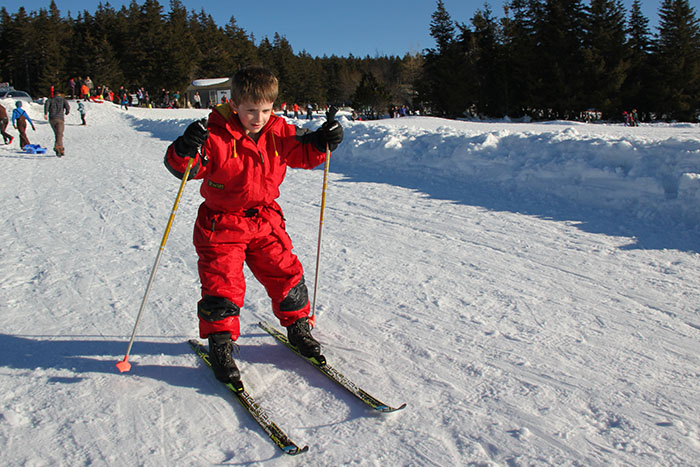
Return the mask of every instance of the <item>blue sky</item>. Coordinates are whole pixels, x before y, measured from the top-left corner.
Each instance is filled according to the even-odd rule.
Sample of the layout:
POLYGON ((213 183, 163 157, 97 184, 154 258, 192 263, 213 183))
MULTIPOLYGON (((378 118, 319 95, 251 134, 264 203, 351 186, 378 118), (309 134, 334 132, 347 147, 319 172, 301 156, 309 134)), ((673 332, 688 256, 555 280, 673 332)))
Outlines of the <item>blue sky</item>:
MULTIPOLYGON (((429 33, 430 18, 436 7, 436 0, 266 0, 241 2, 231 1, 213 1, 181 0, 187 9, 197 11, 203 9, 221 25, 227 24, 232 15, 236 20, 237 25, 255 36, 256 45, 265 35, 272 39, 275 32, 286 37, 295 52, 304 50, 313 56, 333 55, 344 56, 351 54, 357 57, 384 55, 403 55, 408 52, 416 52, 436 46, 429 33)), ((484 5, 484 0, 442 0, 453 20, 469 24, 474 13, 484 5)), ((93 14, 101 0, 55 0, 63 17, 70 12, 73 17, 85 10, 93 14)), ((28 11, 37 11, 42 8, 48 8, 51 0, 3 0, 2 4, 10 14, 15 14, 21 5, 28 11)), ((658 9, 662 0, 642 0, 643 12, 652 26, 658 23, 658 9)), ((503 0, 490 0, 489 3, 496 17, 503 17, 503 0)), ((131 2, 114 0, 109 2, 116 10, 131 2)), ((169 0, 159 0, 166 14, 169 10, 169 0)), ((633 0, 622 0, 628 10, 633 0)), ((697 10, 697 0, 691 0, 690 4, 697 10)))

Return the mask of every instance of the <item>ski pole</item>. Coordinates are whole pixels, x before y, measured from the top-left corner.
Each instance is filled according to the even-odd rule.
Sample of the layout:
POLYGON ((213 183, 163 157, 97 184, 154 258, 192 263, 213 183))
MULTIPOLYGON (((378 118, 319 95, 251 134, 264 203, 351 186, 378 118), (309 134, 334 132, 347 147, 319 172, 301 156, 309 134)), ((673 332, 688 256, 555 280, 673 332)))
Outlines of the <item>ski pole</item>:
MULTIPOLYGON (((325 161, 320 212, 319 226, 317 248, 315 273, 314 282, 314 288, 311 312, 309 316, 309 323, 311 328, 315 327, 316 316, 315 316, 317 292, 319 274, 321 242, 322 236, 322 230, 324 219, 324 214, 326 199, 326 195, 331 153, 327 143, 326 146, 326 157, 325 161)), ((328 123, 333 122, 338 109, 333 105, 326 114, 328 123)))
POLYGON ((190 157, 184 174, 164 233, 162 239, 146 288, 134 326, 124 359, 115 364, 120 372, 128 372, 131 366, 128 360, 138 326, 142 316, 148 296, 150 292, 160 260, 162 254, 181 198, 184 188, 194 161, 194 157, 190 157))

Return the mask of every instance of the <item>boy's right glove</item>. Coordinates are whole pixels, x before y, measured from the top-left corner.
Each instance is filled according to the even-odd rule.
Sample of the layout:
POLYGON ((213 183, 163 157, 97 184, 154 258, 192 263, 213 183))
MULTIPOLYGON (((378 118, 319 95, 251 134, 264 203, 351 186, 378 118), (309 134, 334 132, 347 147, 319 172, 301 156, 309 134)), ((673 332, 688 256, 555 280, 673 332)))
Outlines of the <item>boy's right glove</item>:
POLYGON ((326 152, 326 144, 329 151, 334 151, 343 139, 343 129, 339 122, 335 121, 335 115, 338 109, 332 106, 326 114, 327 120, 322 126, 311 135, 310 141, 316 149, 322 152, 326 152))
POLYGON ((174 143, 174 150, 177 155, 183 157, 191 157, 196 155, 204 144, 209 134, 207 127, 207 119, 203 118, 190 124, 185 131, 183 135, 177 138, 174 143))

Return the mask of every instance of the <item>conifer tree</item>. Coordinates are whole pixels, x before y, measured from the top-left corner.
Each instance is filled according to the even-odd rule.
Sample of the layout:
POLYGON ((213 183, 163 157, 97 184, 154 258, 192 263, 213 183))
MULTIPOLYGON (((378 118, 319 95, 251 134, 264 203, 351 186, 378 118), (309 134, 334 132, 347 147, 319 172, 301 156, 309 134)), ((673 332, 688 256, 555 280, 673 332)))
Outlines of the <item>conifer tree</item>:
MULTIPOLYGON (((293 88, 303 83, 299 83, 299 77, 306 77, 297 69, 298 61, 289 42, 285 37, 275 33, 270 56, 271 61, 267 64, 276 74, 279 80, 279 98, 282 100, 290 99, 295 93, 293 88)), ((306 95, 303 99, 309 99, 306 95)))
POLYGON ((323 65, 328 78, 326 82, 328 99, 334 103, 345 103, 350 102, 351 98, 361 79, 362 74, 357 65, 357 61, 353 58, 342 58, 333 56, 323 60, 323 65))
POLYGON ((4 79, 13 85, 18 89, 23 89, 31 92, 36 91, 34 87, 35 83, 33 74, 34 68, 34 57, 28 53, 32 51, 31 43, 32 33, 31 19, 28 15, 24 7, 20 7, 15 15, 10 18, 2 32, 2 43, 11 46, 4 50, 4 67, 2 73, 4 79))
POLYGON ((453 42, 455 33, 455 25, 446 9, 442 0, 437 0, 436 10, 433 13, 431 17, 430 30, 430 35, 435 39, 437 46, 437 53, 440 54, 445 53, 448 46, 453 42))
POLYGON ((654 107, 668 118, 690 121, 697 119, 697 113, 700 109, 700 26, 694 10, 689 4, 688 0, 664 0, 659 11, 660 19, 658 40, 656 41, 655 56, 656 67, 660 74, 660 78, 657 82, 657 100, 654 107))
POLYGON ((503 21, 503 35, 504 77, 507 94, 506 99, 506 114, 511 116, 518 117, 531 114, 535 103, 534 96, 537 86, 538 74, 534 65, 537 61, 535 54, 536 48, 535 37, 537 10, 541 6, 537 1, 527 0, 511 0, 505 7, 506 17, 503 21))
POLYGON ((212 16, 203 10, 198 14, 189 19, 190 29, 197 43, 198 57, 197 66, 193 73, 195 78, 215 78, 232 76, 235 71, 236 65, 229 49, 226 48, 227 40, 215 22, 212 16))
POLYGON ((583 51, 585 60, 583 70, 584 85, 582 90, 589 106, 602 111, 604 118, 618 117, 622 110, 622 86, 626 78, 629 67, 629 51, 626 41, 626 31, 624 17, 624 10, 619 0, 591 0, 590 6, 587 8, 585 38, 583 51))
POLYGON ((170 7, 164 32, 165 37, 164 41, 163 60, 166 64, 169 76, 164 81, 164 85, 175 90, 182 90, 193 80, 196 68, 196 64, 199 59, 199 48, 189 28, 187 11, 180 0, 170 0, 170 7))
POLYGON ((470 89, 464 82, 464 78, 469 75, 466 70, 465 49, 469 41, 468 37, 468 29, 464 25, 460 29, 462 33, 458 42, 454 36, 455 25, 441 0, 437 0, 437 9, 433 14, 430 28, 432 37, 436 40, 437 48, 426 50, 424 69, 421 81, 417 85, 420 105, 435 114, 453 117, 462 116, 469 106, 464 96, 466 90, 470 89))
POLYGON ((116 13, 113 9, 105 8, 97 11, 93 18, 87 11, 78 15, 78 19, 72 23, 72 37, 68 45, 67 60, 67 68, 64 75, 65 79, 90 76, 96 86, 106 85, 114 90, 124 83, 124 73, 113 48, 114 40, 110 39, 110 33, 115 34, 116 13))
POLYGON ((322 84, 325 80, 323 69, 318 61, 314 60, 306 51, 302 51, 295 59, 296 63, 293 69, 297 70, 298 74, 287 79, 287 83, 292 85, 287 92, 287 97, 290 97, 296 101, 310 103, 315 106, 317 105, 322 106, 326 101, 326 95, 324 86, 322 84))
POLYGON ((170 61, 167 53, 168 39, 162 6, 155 0, 144 0, 144 4, 140 6, 133 0, 128 9, 122 8, 118 15, 119 20, 125 25, 125 30, 119 42, 122 48, 119 52, 121 62, 124 67, 127 85, 136 85, 140 83, 160 83, 168 89, 173 84, 170 77, 163 71, 169 69, 170 61))
POLYGON ((584 17, 583 6, 580 0, 544 0, 541 12, 542 16, 537 18, 536 39, 536 50, 537 62, 533 63, 539 75, 537 93, 536 91, 537 106, 544 111, 544 118, 574 118, 585 108, 583 93, 583 78, 580 65, 584 62, 582 50, 584 31, 584 17))
POLYGON ((498 24, 493 16, 489 5, 485 4, 483 9, 477 11, 471 21, 474 27, 473 36, 473 47, 470 53, 474 64, 474 70, 477 92, 473 99, 478 113, 490 117, 502 117, 506 112, 504 72, 501 51, 501 32, 498 24))
POLYGON ((650 64, 650 51, 652 42, 650 38, 649 21, 641 12, 641 0, 634 0, 630 12, 627 30, 630 66, 623 87, 623 106, 627 109, 637 109, 641 118, 648 118, 648 112, 652 110, 650 97, 651 83, 654 72, 650 64))
POLYGON ((365 72, 362 76, 361 80, 352 97, 352 103, 354 108, 363 111, 368 111, 383 112, 387 107, 389 100, 389 96, 386 90, 372 73, 365 72))
POLYGON ((55 2, 52 0, 48 11, 40 8, 38 16, 33 20, 33 46, 36 50, 37 66, 37 78, 36 85, 42 95, 49 95, 49 91, 52 85, 58 91, 65 90, 65 78, 64 74, 67 48, 65 44, 69 43, 72 35, 69 27, 61 17, 55 2))
POLYGON ((401 90, 401 98, 409 107, 413 108, 416 103, 415 101, 417 94, 415 87, 415 83, 417 83, 421 77, 424 60, 422 55, 418 53, 408 53, 402 58, 400 66, 401 66, 400 75, 402 77, 401 90))
POLYGON ((233 75, 237 69, 250 65, 258 61, 257 52, 254 43, 252 39, 245 30, 237 25, 234 17, 231 17, 224 29, 225 36, 229 44, 231 52, 231 62, 228 66, 229 74, 233 75))

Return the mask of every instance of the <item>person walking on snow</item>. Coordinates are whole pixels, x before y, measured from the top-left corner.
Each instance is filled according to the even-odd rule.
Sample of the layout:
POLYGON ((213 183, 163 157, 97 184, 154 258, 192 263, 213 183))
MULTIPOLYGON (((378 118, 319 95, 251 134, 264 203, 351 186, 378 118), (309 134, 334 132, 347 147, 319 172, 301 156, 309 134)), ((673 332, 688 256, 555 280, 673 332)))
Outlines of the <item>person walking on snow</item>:
POLYGON ((31 144, 26 134, 27 121, 31 126, 33 131, 37 131, 33 122, 27 113, 22 107, 22 101, 16 101, 16 107, 13 111, 12 116, 12 124, 14 128, 18 130, 20 137, 19 141, 20 149, 23 149, 26 145, 31 144))
POLYGON ((6 110, 4 106, 0 103, 0 132, 3 138, 4 144, 8 145, 11 144, 14 138, 8 133, 6 131, 9 121, 8 115, 6 110))
POLYGON ((76 86, 76 82, 74 78, 70 78, 68 83, 71 90, 71 99, 75 99, 76 93, 75 94, 76 86))
POLYGON ((90 94, 89 87, 84 83, 80 85, 80 91, 81 99, 88 101, 90 96, 90 94))
POLYGON ((244 262, 265 288, 271 300, 273 313, 287 330, 290 342, 304 356, 321 358, 321 346, 311 335, 308 319, 310 306, 301 263, 292 251, 293 245, 285 229, 285 219, 281 208, 276 201, 287 167, 312 169, 325 161, 326 149, 334 150, 343 139, 343 130, 339 123, 330 119, 315 131, 295 127, 273 113, 273 105, 278 95, 278 80, 271 71, 261 67, 247 67, 238 71, 232 79, 230 102, 213 108, 208 118, 194 122, 166 150, 165 165, 172 174, 181 179, 184 175, 189 158, 194 158, 190 178, 203 180, 199 191, 204 199, 199 209, 194 228, 194 243, 198 256, 198 268, 201 285, 201 298, 197 306, 200 337, 208 339, 211 364, 217 379, 241 387, 240 374, 232 355, 234 343, 240 336, 239 313, 244 304, 245 284, 243 269, 244 262))
POLYGON ((44 116, 49 122, 55 136, 55 140, 54 151, 58 157, 63 157, 65 154, 63 139, 64 130, 65 126, 64 115, 68 115, 70 111, 70 107, 67 100, 63 97, 63 93, 58 92, 55 97, 47 100, 44 105, 44 116))
POLYGON ((86 115, 86 111, 85 107, 83 103, 79 101, 78 104, 78 111, 80 115, 82 123, 80 124, 82 125, 86 125, 86 121, 85 117, 86 115))

